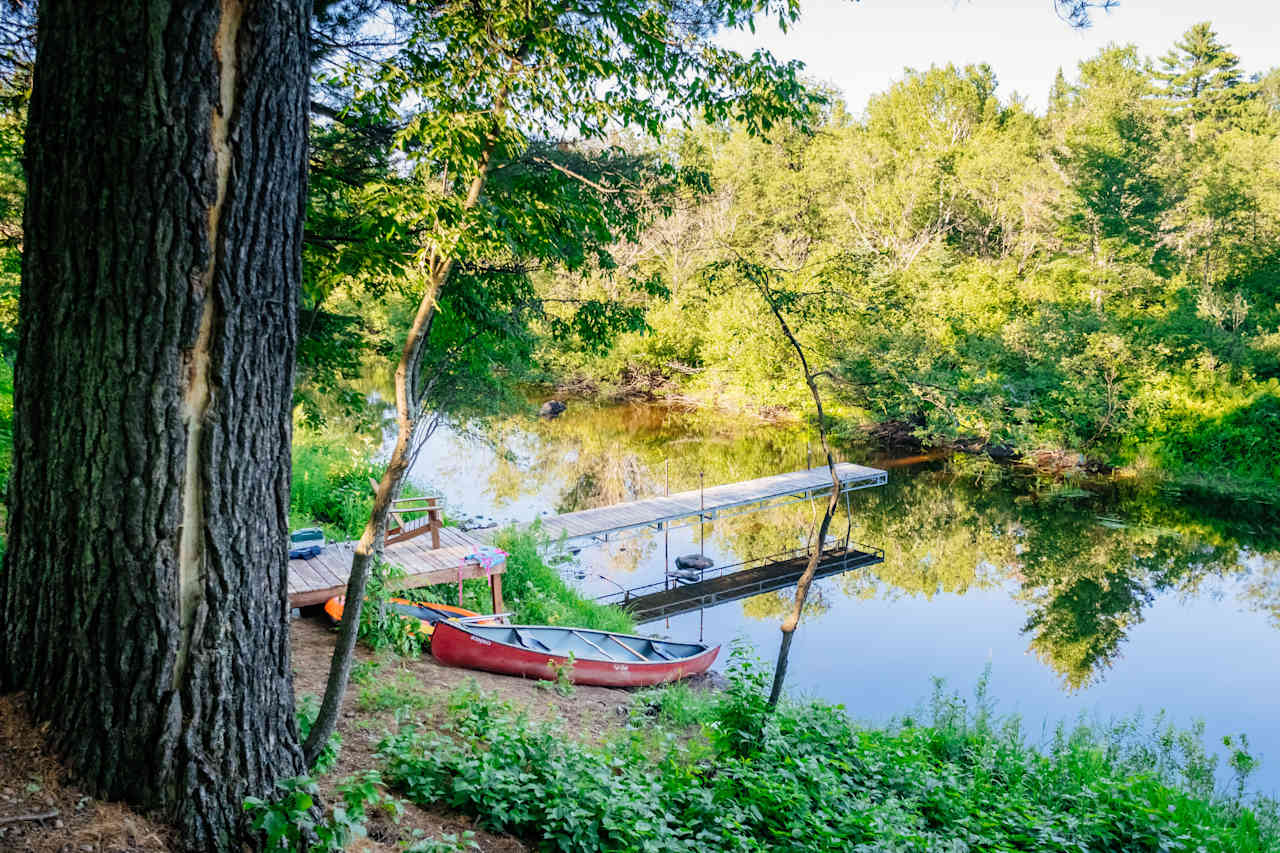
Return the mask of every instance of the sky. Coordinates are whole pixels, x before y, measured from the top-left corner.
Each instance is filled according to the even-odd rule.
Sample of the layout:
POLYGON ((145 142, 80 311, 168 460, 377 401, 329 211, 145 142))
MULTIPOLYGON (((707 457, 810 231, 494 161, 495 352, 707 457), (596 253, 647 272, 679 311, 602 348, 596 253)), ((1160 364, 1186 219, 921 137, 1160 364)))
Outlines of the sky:
POLYGON ((861 112, 870 96, 886 89, 908 67, 922 69, 937 65, 987 62, 995 70, 1003 100, 1018 91, 1038 113, 1045 109, 1049 87, 1059 66, 1071 80, 1078 62, 1093 55, 1109 43, 1137 44, 1142 54, 1158 59, 1192 24, 1209 19, 1221 40, 1240 56, 1243 69, 1250 74, 1280 65, 1280 3, 1275 0, 1124 0, 1109 12, 1094 11, 1091 29, 1074 31, 1056 16, 1048 0, 801 0, 801 22, 782 34, 774 22, 758 22, 756 34, 733 32, 720 36, 720 43, 741 50, 767 49, 780 59, 803 61, 811 78, 838 88, 855 114, 861 112))

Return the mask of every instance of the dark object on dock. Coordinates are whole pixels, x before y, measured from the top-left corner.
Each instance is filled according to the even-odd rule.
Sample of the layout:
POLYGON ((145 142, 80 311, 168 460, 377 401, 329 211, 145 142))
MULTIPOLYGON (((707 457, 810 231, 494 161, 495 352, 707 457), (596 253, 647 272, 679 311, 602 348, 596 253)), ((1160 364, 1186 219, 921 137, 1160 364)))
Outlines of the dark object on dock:
POLYGON ((704 554, 691 554, 677 557, 674 562, 676 568, 668 572, 668 576, 682 582, 695 582, 701 580, 704 572, 714 566, 714 562, 704 554))
POLYGON ((444 664, 505 674, 542 679, 555 678, 557 669, 566 673, 574 684, 620 687, 650 686, 706 672, 721 648, 703 643, 681 643, 595 630, 552 626, 501 626, 487 627, 443 621, 436 624, 431 649, 433 656, 444 664))
POLYGON ((304 528, 293 532, 290 536, 290 542, 289 559, 309 559, 318 555, 323 551, 326 543, 323 531, 319 528, 304 528))
POLYGON ((557 417, 565 411, 567 406, 564 402, 557 400, 547 400, 541 407, 540 412, 540 416, 548 419, 553 419, 557 417))

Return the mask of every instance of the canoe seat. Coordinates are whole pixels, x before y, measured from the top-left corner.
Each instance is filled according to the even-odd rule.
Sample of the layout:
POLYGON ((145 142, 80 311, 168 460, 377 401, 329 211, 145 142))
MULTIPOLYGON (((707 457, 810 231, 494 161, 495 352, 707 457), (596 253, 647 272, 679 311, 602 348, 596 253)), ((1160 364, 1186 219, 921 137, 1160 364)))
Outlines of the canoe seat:
POLYGON ((514 634, 521 645, 532 650, 539 651, 551 652, 551 648, 535 637, 530 637, 526 635, 518 629, 513 629, 514 634))
POLYGON ((659 647, 657 643, 651 642, 650 646, 653 652, 667 661, 675 660, 676 658, 659 647))

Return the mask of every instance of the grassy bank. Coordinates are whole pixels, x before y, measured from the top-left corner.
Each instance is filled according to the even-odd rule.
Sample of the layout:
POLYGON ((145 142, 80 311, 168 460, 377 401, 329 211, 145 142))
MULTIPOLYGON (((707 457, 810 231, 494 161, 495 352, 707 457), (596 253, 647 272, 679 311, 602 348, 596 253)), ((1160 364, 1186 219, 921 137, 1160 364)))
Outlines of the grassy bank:
POLYGON ((1280 500, 1280 383, 1274 378, 1254 389, 1220 388, 1211 392, 1181 388, 1164 396, 1159 414, 1134 435, 1122 451, 1125 461, 1143 471, 1152 471, 1173 484, 1226 496, 1276 503, 1280 500))
MULTIPOLYGON (((369 480, 380 478, 384 470, 372 461, 372 451, 339 436, 300 430, 295 434, 290 514, 291 527, 322 526, 330 539, 356 539, 364 529, 373 501, 369 480)), ((518 622, 529 624, 555 624, 619 631, 633 631, 635 622, 623 611, 585 599, 562 578, 555 564, 544 557, 546 541, 536 530, 519 532, 513 528, 500 532, 495 543, 508 553, 507 570, 503 577, 504 601, 518 622)), ((444 584, 404 592, 406 598, 460 605, 484 613, 490 609, 487 583, 483 580, 465 580, 460 603, 457 584, 444 584)), ((382 578, 371 591, 376 595, 383 587, 382 578)))
POLYGON ((1015 719, 993 717, 981 691, 974 706, 939 689, 923 712, 881 729, 853 724, 841 708, 817 702, 787 703, 770 715, 763 702, 768 673, 738 654, 726 693, 698 695, 680 686, 641 696, 633 705, 631 729, 602 744, 584 744, 553 724, 530 722, 517 708, 477 691, 450 703, 450 716, 441 728, 404 727, 383 741, 379 754, 387 784, 418 804, 444 805, 472 816, 488 831, 514 834, 538 850, 784 851, 1266 851, 1280 846, 1280 815, 1274 802, 1252 799, 1242 792, 1253 759, 1238 749, 1230 762, 1240 782, 1227 790, 1214 789, 1214 763, 1194 733, 1128 723, 1056 729, 1044 744, 1033 744, 1015 719))
MULTIPOLYGON (((613 606, 601 605, 583 597, 561 577, 555 558, 546 557, 546 540, 535 531, 519 531, 509 527, 496 536, 496 545, 507 552, 507 569, 503 576, 503 595, 506 608, 513 613, 512 620, 520 624, 563 625, 629 633, 635 630, 634 620, 624 611, 613 606)), ((491 607, 487 582, 483 580, 464 581, 462 600, 458 600, 457 584, 443 584, 405 591, 403 595, 409 599, 458 605, 479 612, 488 612, 491 607)))
POLYGON ((292 449, 292 476, 290 500, 290 523, 292 528, 321 526, 329 539, 345 540, 359 537, 367 522, 372 505, 373 496, 370 479, 380 479, 384 468, 373 463, 373 447, 362 444, 352 437, 296 428, 292 449))
POLYGON ((508 606, 514 609, 519 622, 532 624, 570 625, 611 631, 630 632, 635 631, 635 622, 624 610, 611 606, 601 605, 583 597, 563 579, 556 566, 545 558, 545 540, 536 532, 519 532, 510 528, 497 535, 496 544, 508 553, 508 564, 503 587, 508 606))

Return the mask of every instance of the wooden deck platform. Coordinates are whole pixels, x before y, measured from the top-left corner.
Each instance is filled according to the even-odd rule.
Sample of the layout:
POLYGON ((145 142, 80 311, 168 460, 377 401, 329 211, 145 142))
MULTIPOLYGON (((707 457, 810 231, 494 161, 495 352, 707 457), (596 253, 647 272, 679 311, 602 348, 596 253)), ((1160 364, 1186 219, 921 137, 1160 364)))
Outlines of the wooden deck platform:
MULTIPOLYGON (((474 560, 464 560, 467 555, 476 551, 482 544, 456 528, 444 527, 439 530, 441 548, 430 548, 430 538, 425 536, 398 541, 385 547, 384 555, 387 560, 404 568, 407 576, 397 583, 399 588, 407 589, 474 578, 487 578, 491 575, 474 560)), ((332 597, 344 593, 350 570, 355 542, 330 543, 321 554, 309 559, 291 559, 288 568, 288 590, 291 607, 299 607, 322 603, 332 597)), ((498 567, 492 575, 496 613, 501 610, 501 574, 505 567, 498 567)))
MULTIPOLYGON (((791 503, 830 492, 832 479, 827 468, 823 466, 809 469, 739 482, 686 491, 664 497, 657 497, 569 513, 541 519, 541 528, 555 541, 563 535, 567 540, 595 539, 606 540, 621 533, 646 528, 658 529, 696 524, 700 515, 707 520, 791 503)), ((849 463, 837 463, 837 474, 842 484, 841 492, 885 484, 887 479, 886 471, 849 463)))

